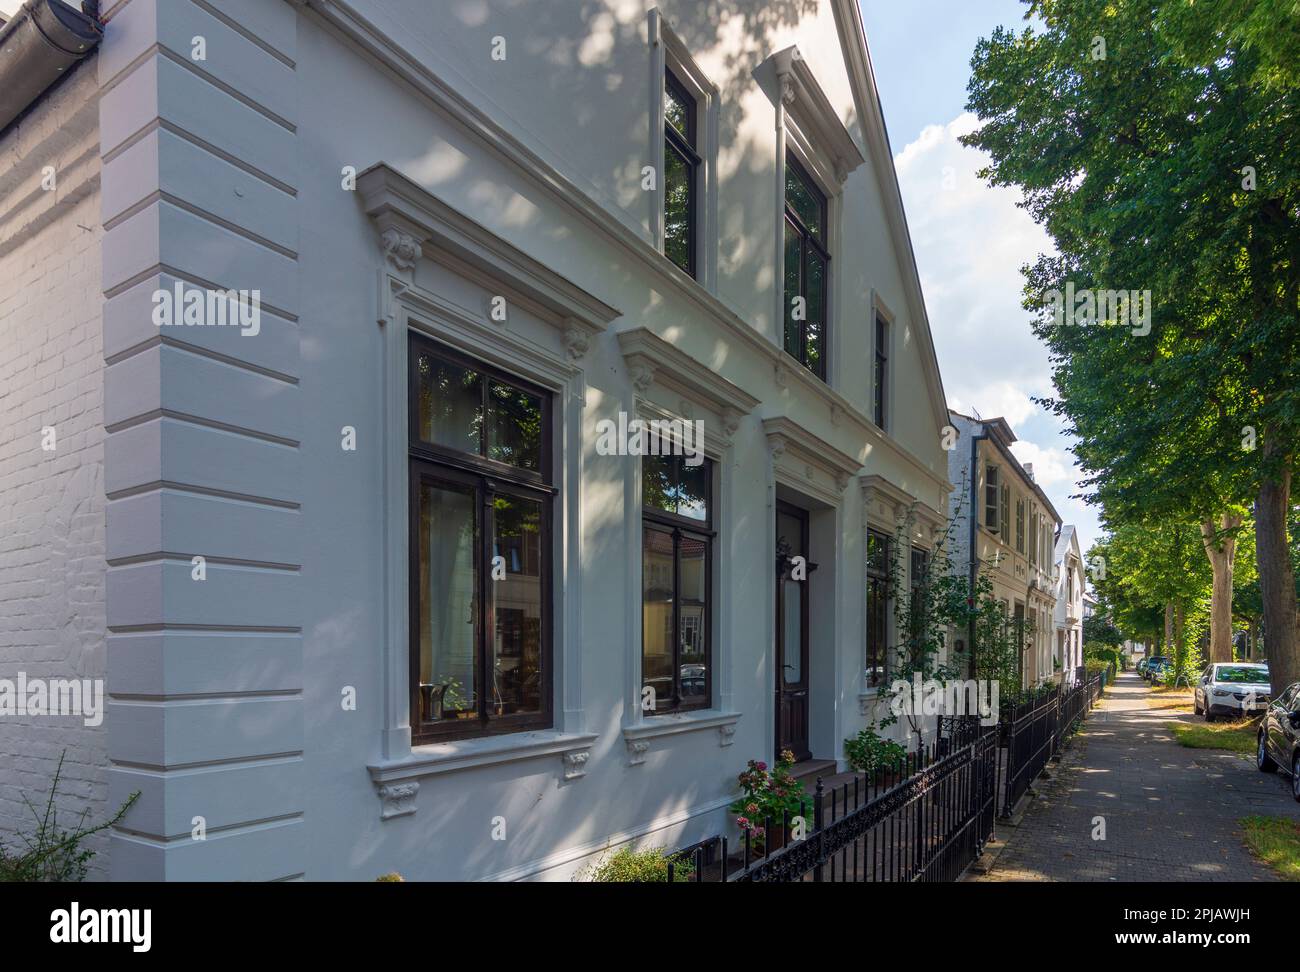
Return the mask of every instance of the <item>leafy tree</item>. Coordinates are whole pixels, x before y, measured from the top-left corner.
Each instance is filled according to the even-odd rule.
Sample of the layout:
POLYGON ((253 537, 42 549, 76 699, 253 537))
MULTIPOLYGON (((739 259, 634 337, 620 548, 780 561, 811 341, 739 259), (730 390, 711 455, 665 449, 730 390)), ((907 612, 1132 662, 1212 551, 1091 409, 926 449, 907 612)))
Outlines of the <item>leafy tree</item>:
POLYGON ((1082 623, 1084 645, 1093 643, 1112 648, 1118 648, 1125 640, 1123 633, 1107 615, 1098 612, 1092 616, 1084 619, 1082 623))
MULTIPOLYGON (((984 175, 994 184, 1022 188, 1026 210, 1050 233, 1058 251, 1026 268, 1026 303, 1039 311, 1034 327, 1051 352, 1057 396, 1044 404, 1067 421, 1092 499, 1102 502, 1112 526, 1132 521, 1181 539, 1189 521, 1203 559, 1238 534, 1232 520, 1253 499, 1257 561, 1275 691, 1298 677, 1295 582, 1287 520, 1300 428, 1300 192, 1300 88, 1296 76, 1296 24, 1292 2, 1213 0, 1192 5, 1180 0, 1026 0, 1042 27, 997 31, 975 49, 969 103, 984 124, 964 141, 988 152, 992 160, 984 175), (1071 283, 1076 291, 1148 291, 1147 303, 1128 301, 1076 320, 1045 300, 1071 283)), ((1231 580, 1222 583, 1227 564, 1216 564, 1220 578, 1216 617, 1221 638, 1231 580)), ((1183 596, 1166 601, 1167 613, 1185 612, 1190 602, 1183 596)))

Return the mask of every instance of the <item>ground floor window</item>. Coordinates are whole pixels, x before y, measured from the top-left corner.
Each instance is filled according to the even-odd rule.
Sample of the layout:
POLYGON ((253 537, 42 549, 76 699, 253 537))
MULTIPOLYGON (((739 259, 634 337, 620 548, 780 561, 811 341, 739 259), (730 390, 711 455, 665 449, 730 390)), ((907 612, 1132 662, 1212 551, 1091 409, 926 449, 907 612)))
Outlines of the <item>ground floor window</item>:
POLYGON ((646 456, 643 461, 642 598, 642 710, 649 714, 708 707, 712 697, 712 636, 711 613, 713 540, 712 463, 705 459, 693 465, 681 456, 646 456))
POLYGON ((411 335, 410 438, 411 707, 414 742, 550 727, 552 654, 551 557, 554 488, 550 485, 550 397, 546 392, 411 335))
POLYGON ((866 655, 865 668, 868 687, 875 687, 883 684, 887 676, 888 660, 887 639, 888 635, 890 540, 889 535, 873 530, 867 530, 866 595, 866 655))

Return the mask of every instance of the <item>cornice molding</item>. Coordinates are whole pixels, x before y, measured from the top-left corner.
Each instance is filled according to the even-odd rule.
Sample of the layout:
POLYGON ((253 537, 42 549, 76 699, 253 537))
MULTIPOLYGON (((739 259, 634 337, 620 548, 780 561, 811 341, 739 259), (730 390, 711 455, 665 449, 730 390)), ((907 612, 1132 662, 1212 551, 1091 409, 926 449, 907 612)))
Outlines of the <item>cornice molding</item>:
POLYGON ((862 464, 858 459, 836 448, 786 416, 763 419, 763 426, 775 468, 782 470, 793 485, 812 488, 833 504, 838 502, 850 479, 860 471, 862 464), (819 470, 831 480, 833 488, 828 489, 817 482, 814 470, 819 470), (802 464, 804 475, 801 477, 794 474, 802 464))
POLYGON ((869 512, 873 504, 879 504, 885 518, 895 523, 901 522, 910 510, 914 513, 915 522, 914 537, 924 540, 927 544, 937 542, 946 526, 945 517, 936 509, 879 474, 871 474, 862 477, 860 481, 864 507, 869 512))
POLYGON ((604 331, 621 313, 489 230, 458 211, 387 164, 378 162, 357 176, 357 193, 367 215, 376 223, 384 255, 398 270, 409 271, 421 255, 464 268, 470 268, 511 292, 511 297, 566 332, 566 345, 572 354, 586 347, 585 337, 604 331))
POLYGON ((811 140, 813 148, 823 155, 833 171, 836 181, 842 186, 849 174, 864 163, 865 159, 852 136, 841 120, 797 46, 790 46, 772 56, 780 85, 782 101, 805 137, 811 140))
POLYGON ((677 393, 725 418, 729 412, 739 415, 749 414, 761 400, 720 376, 716 371, 701 363, 689 354, 645 327, 618 332, 617 340, 634 386, 638 392, 644 392, 653 383, 677 393))

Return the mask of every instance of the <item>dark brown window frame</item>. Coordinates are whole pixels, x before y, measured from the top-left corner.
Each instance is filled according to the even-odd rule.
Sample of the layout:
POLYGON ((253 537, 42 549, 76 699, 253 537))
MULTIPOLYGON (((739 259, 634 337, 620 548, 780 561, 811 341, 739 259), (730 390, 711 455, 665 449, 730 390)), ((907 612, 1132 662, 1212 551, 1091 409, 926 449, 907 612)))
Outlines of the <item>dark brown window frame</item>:
MULTIPOLYGON (((554 393, 411 330, 408 334, 408 452, 409 690, 412 745, 506 734, 553 727, 554 716, 554 577, 555 497, 558 491, 551 481, 554 393), (420 722, 419 492, 424 481, 439 482, 474 492, 478 596, 475 638, 476 674, 488 671, 496 625, 494 589, 490 577, 493 538, 491 500, 498 493, 540 502, 542 508, 538 558, 542 619, 539 650, 541 712, 493 717, 489 716, 489 693, 477 686, 478 718, 445 723, 420 722), (540 470, 535 472, 419 439, 417 361, 422 350, 452 364, 473 369, 488 378, 502 382, 540 398, 542 413, 540 470)), ((483 382, 485 406, 488 383, 483 382)), ((481 437, 487 434, 484 420, 481 437)))
MULTIPOLYGON (((705 520, 694 519, 642 503, 642 561, 644 565, 644 539, 646 526, 670 533, 673 539, 673 690, 671 706, 660 705, 661 700, 656 693, 656 709, 644 713, 648 717, 710 708, 713 704, 713 663, 716 656, 714 648, 714 541, 717 537, 714 521, 716 463, 705 458, 709 473, 707 477, 708 493, 705 506, 707 513, 705 520), (680 546, 683 535, 703 542, 705 550, 705 591, 704 642, 706 647, 705 676, 705 691, 702 700, 682 703, 680 662, 681 640, 680 589, 680 546)), ((641 665, 644 670, 644 586, 642 588, 642 607, 641 665)), ((641 686, 646 685, 641 671, 641 686)))
MULTIPOLYGON (((785 226, 791 226, 800 240, 799 274, 799 292, 795 295, 784 294, 785 310, 787 314, 792 296, 808 297, 806 290, 809 248, 814 249, 824 264, 821 301, 822 313, 822 350, 817 369, 810 367, 807 360, 808 320, 797 322, 799 333, 799 346, 796 353, 787 347, 783 332, 782 347, 805 368, 824 382, 828 381, 831 308, 831 289, 832 259, 827 247, 804 223, 790 203, 787 193, 784 197, 784 222, 782 226, 783 252, 785 226)), ((786 168, 793 168, 799 178, 815 195, 820 205, 820 216, 823 237, 829 233, 829 198, 808 170, 793 154, 787 152, 786 168)), ((782 326, 784 333, 785 316, 783 312, 782 326)), ((783 285, 785 269, 783 265, 782 270, 783 285)))
MULTIPOLYGON (((687 266, 673 263, 693 278, 698 278, 699 194, 700 174, 703 160, 698 150, 698 99, 676 75, 670 67, 666 67, 664 77, 665 94, 669 93, 686 108, 686 134, 681 132, 669 121, 665 110, 664 125, 665 153, 674 152, 685 165, 688 179, 687 224, 687 266)), ((665 164, 662 217, 664 221, 665 237, 664 253, 667 257, 667 165, 665 164)))
POLYGON ((889 378, 888 369, 887 336, 889 332, 889 322, 877 312, 875 320, 874 343, 874 359, 875 367, 873 375, 873 421, 881 431, 885 431, 887 418, 887 390, 889 378))

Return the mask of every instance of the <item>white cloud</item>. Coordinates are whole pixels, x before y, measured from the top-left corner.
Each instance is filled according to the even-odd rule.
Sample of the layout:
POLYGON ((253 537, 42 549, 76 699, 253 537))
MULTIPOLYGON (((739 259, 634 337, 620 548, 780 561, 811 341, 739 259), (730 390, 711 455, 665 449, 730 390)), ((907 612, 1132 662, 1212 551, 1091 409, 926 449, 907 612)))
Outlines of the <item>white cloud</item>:
MULTIPOLYGON (((1038 411, 1038 407, 1024 390, 1007 381, 993 381, 972 390, 969 402, 957 395, 949 395, 952 408, 965 414, 976 412, 983 419, 1002 417, 1014 427, 1023 422, 1038 411)), ((946 385, 948 376, 945 372, 944 379, 946 385)))
POLYGON ((1076 470, 1071 456, 1063 449, 1051 447, 1044 448, 1031 441, 1019 440, 1011 445, 1011 451, 1022 464, 1031 463, 1033 467, 1035 482, 1046 491, 1062 485, 1067 488, 1057 491, 1063 497, 1069 492, 1077 492, 1078 488, 1075 480, 1076 470))
POLYGON ((1002 416, 1024 440, 1015 445, 1016 457, 1034 464, 1036 478, 1065 521, 1079 527, 1081 544, 1085 547, 1100 534, 1095 510, 1068 496, 1076 492, 1079 473, 1068 450, 1071 440, 1062 434, 1060 421, 1036 405, 1031 398, 1052 393, 1048 353, 1033 335, 1021 299, 1024 282, 1020 269, 1053 248, 1049 237, 1018 204, 1019 190, 991 187, 975 173, 989 162, 983 152, 961 145, 957 139, 978 127, 976 116, 966 112, 946 124, 928 126, 894 157, 945 388, 952 408, 986 418, 1002 416))

